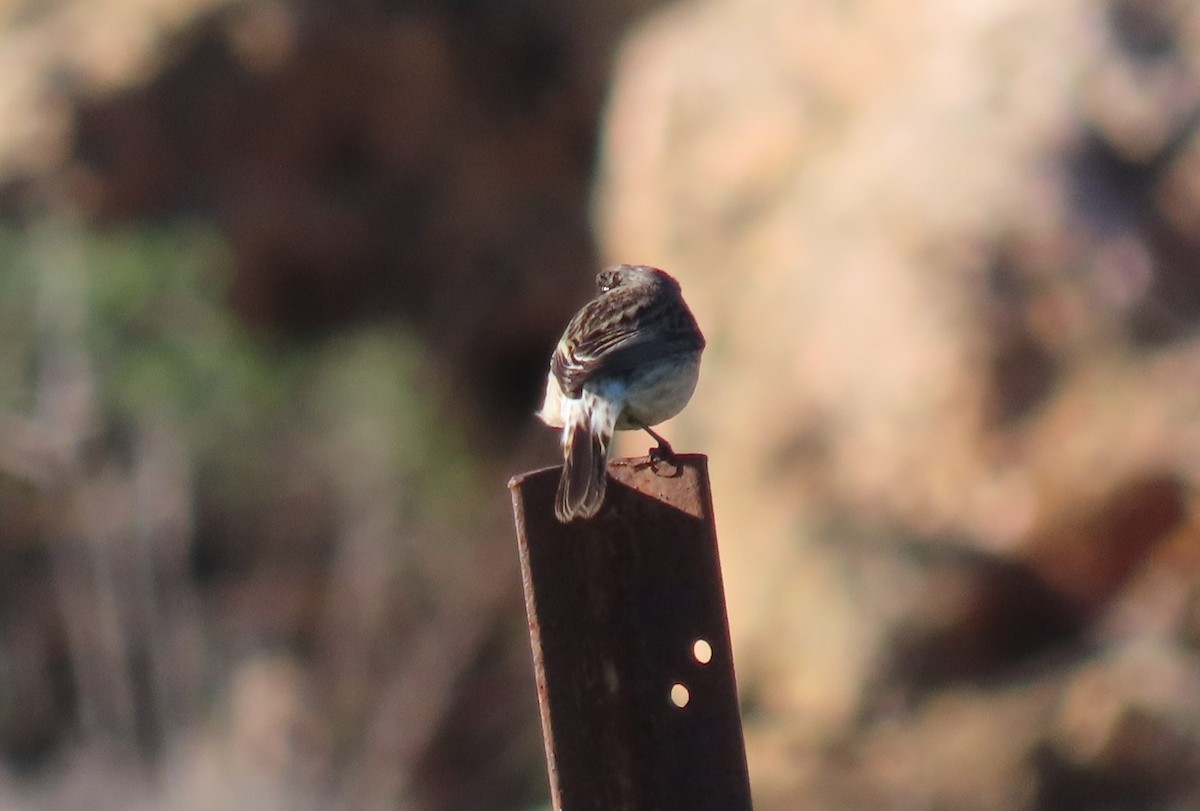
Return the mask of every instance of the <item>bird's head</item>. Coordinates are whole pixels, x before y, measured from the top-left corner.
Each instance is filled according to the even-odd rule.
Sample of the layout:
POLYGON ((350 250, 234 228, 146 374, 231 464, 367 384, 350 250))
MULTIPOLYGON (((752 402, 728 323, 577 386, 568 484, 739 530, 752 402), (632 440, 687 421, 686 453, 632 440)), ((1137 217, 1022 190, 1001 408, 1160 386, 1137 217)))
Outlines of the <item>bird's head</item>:
POLYGON ((658 286, 679 291, 678 282, 663 270, 645 265, 620 264, 608 267, 599 273, 596 280, 598 291, 603 294, 619 288, 639 285, 658 286))

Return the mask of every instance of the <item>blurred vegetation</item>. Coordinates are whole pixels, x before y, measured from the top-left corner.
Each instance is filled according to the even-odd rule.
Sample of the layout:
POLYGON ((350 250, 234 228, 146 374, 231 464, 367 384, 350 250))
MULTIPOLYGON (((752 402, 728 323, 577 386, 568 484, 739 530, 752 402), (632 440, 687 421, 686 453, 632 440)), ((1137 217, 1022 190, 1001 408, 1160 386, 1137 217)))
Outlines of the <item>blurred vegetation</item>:
MULTIPOLYGON (((483 470, 454 419, 448 419, 445 381, 419 340, 395 325, 368 325, 303 340, 248 328, 227 307, 229 252, 216 232, 194 224, 98 231, 58 222, 27 230, 0 230, 0 572, 13 610, 0 618, 0 660, 29 662, 19 674, 0 667, 0 748, 30 764, 60 750, 72 724, 61 712, 74 705, 85 737, 152 754, 208 713, 207 703, 260 677, 296 701, 282 719, 250 702, 261 721, 230 716, 228 734, 238 737, 258 723, 294 731, 302 718, 321 758, 377 762, 344 779, 387 786, 396 771, 380 733, 370 731, 390 689, 429 699, 429 724, 412 732, 423 752, 456 698, 447 688, 469 668, 476 649, 495 628, 495 589, 453 588, 469 580, 480 534, 464 531, 481 520, 483 470), (271 648, 305 668, 261 664, 271 648), (36 610, 14 597, 18 588, 30 590, 36 610), (436 625, 431 644, 424 623, 436 625)), ((524 676, 526 650, 523 637, 512 670, 524 676)), ((272 775, 286 782, 291 761, 272 766, 272 775)), ((483 564, 482 576, 494 582, 495 567, 483 564)), ((532 736, 517 747, 537 753, 532 736)), ((402 701, 392 711, 412 715, 402 701)))
POLYGON ((0 808, 133 809, 169 807, 527 809, 547 797, 545 767, 505 479, 515 471, 553 461, 555 437, 532 424, 546 357, 567 315, 590 291, 597 258, 587 210, 612 57, 627 27, 660 3, 308 3, 291 0, 71 0, 1 9, 0 166, 0 658, 0 808), (27 785, 5 780, 27 766, 37 767, 27 785))
POLYGON ((436 511, 475 495, 471 460, 463 437, 439 413, 439 379, 419 341, 396 325, 362 327, 323 339, 299 343, 249 329, 229 310, 226 297, 230 257, 219 233, 197 224, 90 232, 55 226, 29 231, 0 227, 0 402, 10 412, 35 410, 40 366, 74 342, 85 354, 95 377, 96 408, 103 420, 100 432, 117 443, 144 421, 169 421, 186 439, 198 471, 215 482, 237 483, 227 495, 260 492, 268 483, 267 458, 258 452, 265 440, 303 433, 333 436, 410 478, 417 488, 412 503, 436 511), (60 314, 79 313, 79 324, 65 323, 60 314))

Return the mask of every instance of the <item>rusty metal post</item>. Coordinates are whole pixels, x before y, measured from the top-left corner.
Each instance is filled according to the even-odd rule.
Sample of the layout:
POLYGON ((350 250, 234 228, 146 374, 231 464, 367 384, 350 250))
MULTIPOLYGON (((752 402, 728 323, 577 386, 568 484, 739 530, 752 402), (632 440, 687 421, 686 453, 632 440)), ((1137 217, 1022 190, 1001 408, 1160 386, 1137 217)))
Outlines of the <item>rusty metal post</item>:
POLYGON ((595 519, 559 524, 552 509, 560 469, 556 467, 519 475, 510 481, 553 803, 555 811, 743 811, 752 808, 705 455, 680 455, 673 466, 644 459, 613 461, 605 504, 595 519))

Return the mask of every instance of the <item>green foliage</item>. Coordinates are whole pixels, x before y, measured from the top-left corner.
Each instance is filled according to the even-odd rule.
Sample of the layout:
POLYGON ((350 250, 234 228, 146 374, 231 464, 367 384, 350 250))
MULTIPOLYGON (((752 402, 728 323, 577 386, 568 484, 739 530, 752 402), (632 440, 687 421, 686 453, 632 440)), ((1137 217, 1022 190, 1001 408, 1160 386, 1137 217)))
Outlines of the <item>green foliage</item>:
POLYGON ((48 367, 68 359, 83 359, 95 383, 99 411, 117 423, 158 415, 187 423, 201 434, 216 428, 257 427, 279 406, 282 379, 263 350, 245 334, 225 305, 222 281, 228 263, 221 240, 206 229, 183 227, 167 230, 141 230, 102 235, 54 227, 27 232, 0 230, 0 397, 7 407, 27 411, 48 367))
POLYGON ((34 279, 24 262, 24 243, 11 231, 0 230, 0 409, 24 412, 31 406, 32 387, 28 385, 29 367, 32 359, 34 330, 33 325, 34 279))
POLYGON ((445 405, 436 373, 427 363, 423 348, 410 336, 393 329, 374 328, 333 339, 316 353, 308 379, 310 417, 320 433, 338 446, 338 451, 363 469, 394 478, 395 486, 408 492, 414 504, 437 511, 460 512, 475 496, 468 448, 450 416, 442 412, 445 405))
POLYGON ((273 455, 282 446, 317 448, 323 458, 358 469, 380 481, 394 481, 423 507, 444 506, 470 490, 471 464, 456 426, 439 411, 439 384, 421 345, 398 329, 373 328, 349 333, 303 348, 268 341, 250 332, 227 307, 228 256, 220 236, 196 226, 99 234, 54 226, 26 233, 0 230, 0 409, 36 417, 39 387, 48 365, 76 356, 90 368, 105 432, 115 436, 149 422, 165 422, 183 435, 202 479, 251 509, 284 463, 273 455))
POLYGON ((89 240, 84 259, 90 279, 88 345, 98 371, 105 410, 125 418, 149 417, 161 412, 188 425, 192 438, 205 444, 222 435, 242 436, 262 429, 276 415, 285 396, 286 381, 279 362, 259 342, 253 341, 226 306, 223 282, 228 261, 222 243, 211 233, 187 228, 162 232, 131 232, 89 240))

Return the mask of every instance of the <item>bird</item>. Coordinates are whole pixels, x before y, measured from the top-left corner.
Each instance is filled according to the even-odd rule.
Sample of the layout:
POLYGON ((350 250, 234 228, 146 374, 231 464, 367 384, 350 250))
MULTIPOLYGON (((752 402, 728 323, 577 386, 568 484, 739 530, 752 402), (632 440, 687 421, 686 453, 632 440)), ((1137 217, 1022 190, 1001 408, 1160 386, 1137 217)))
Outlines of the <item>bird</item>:
POLYGON ((671 460, 675 455, 669 443, 651 428, 679 413, 689 401, 698 382, 700 358, 707 343, 683 297, 679 283, 663 270, 645 265, 620 264, 605 268, 596 277, 597 295, 577 312, 566 327, 550 359, 544 401, 537 416, 550 427, 561 429, 563 466, 554 504, 555 515, 561 523, 594 517, 603 505, 612 437, 615 430, 645 430, 658 444, 649 454, 653 460, 671 460))

